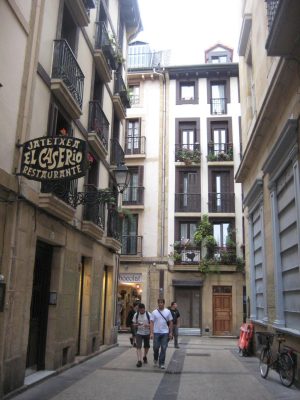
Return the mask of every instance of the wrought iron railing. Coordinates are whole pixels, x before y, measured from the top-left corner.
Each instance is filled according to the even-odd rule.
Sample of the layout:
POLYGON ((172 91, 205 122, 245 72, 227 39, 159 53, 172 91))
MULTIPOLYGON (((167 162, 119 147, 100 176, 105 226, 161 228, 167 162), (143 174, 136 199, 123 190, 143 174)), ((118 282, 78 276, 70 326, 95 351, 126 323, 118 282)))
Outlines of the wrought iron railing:
POLYGON ((118 94, 120 97, 124 107, 126 108, 130 108, 131 107, 130 100, 129 91, 128 91, 123 79, 123 78, 120 72, 116 72, 115 77, 115 83, 114 90, 114 94, 118 94))
POLYGON ((275 16, 281 0, 265 0, 267 4, 267 12, 268 26, 269 30, 271 29, 275 16))
POLYGON ((46 182, 42 182, 41 187, 41 193, 51 193, 67 204, 75 208, 76 208, 76 199, 75 201, 77 190, 77 185, 78 181, 76 180, 70 180, 52 181, 50 180, 46 182))
POLYGON ((233 159, 233 147, 232 143, 220 143, 210 142, 208 145, 208 155, 207 157, 208 161, 232 161, 233 159))
POLYGON ((222 246, 218 246, 214 248, 214 259, 220 263, 225 264, 236 264, 237 261, 236 250, 234 247, 222 246))
POLYGON ((125 155, 141 154, 145 154, 145 149, 146 137, 142 136, 127 136, 125 140, 125 155))
POLYGON ((101 105, 99 101, 90 101, 89 106, 89 110, 88 131, 91 132, 96 132, 99 138, 106 150, 108 150, 109 125, 109 123, 101 107, 101 105))
POLYGON ((105 55, 109 66, 112 69, 116 69, 117 64, 116 61, 116 54, 106 26, 105 22, 101 21, 100 22, 96 22, 96 28, 95 45, 95 49, 101 49, 105 55))
POLYGON ((119 142, 117 139, 111 139, 111 161, 110 159, 111 164, 116 165, 124 164, 124 162, 125 156, 124 151, 119 142))
MULTIPOLYGON (((86 203, 84 207, 83 219, 92 222, 98 226, 103 229, 105 228, 105 203, 96 202, 94 203, 86 203)), ((89 194, 95 194, 95 196, 98 192, 98 188, 95 185, 87 184, 89 185, 84 185, 85 192, 89 194)))
POLYGON ((183 245, 177 246, 174 249, 173 256, 175 264, 199 264, 199 263, 201 259, 201 249, 195 245, 190 244, 187 249, 187 247, 183 245))
POLYGON ((81 70, 74 54, 72 50, 66 40, 62 39, 60 40, 54 40, 53 64, 52 69, 52 79, 61 79, 64 83, 68 89, 74 99, 82 109, 83 90, 84 84, 84 76, 81 70))
POLYGON ((192 144, 175 144, 175 161, 185 162, 186 164, 194 162, 195 163, 200 163, 201 159, 200 145, 199 143, 196 143, 192 144))
POLYGON ((144 187, 138 187, 128 186, 123 193, 122 201, 123 205, 143 205, 144 203, 144 187))
POLYGON ((115 239, 119 241, 121 241, 122 231, 122 220, 119 216, 119 215, 118 211, 114 208, 113 209, 112 207, 108 209, 107 230, 107 236, 115 239))
POLYGON ((211 114, 226 114, 227 112, 227 99, 225 98, 211 98, 211 114))
POLYGON ((200 212, 201 210, 201 196, 200 194, 180 193, 176 193, 175 196, 175 212, 200 212))
POLYGON ((235 212, 235 197, 234 193, 224 193, 210 192, 212 193, 208 193, 209 197, 209 202, 208 204, 209 208, 209 212, 217 212, 230 213, 235 212))
POLYGON ((124 255, 135 255, 142 256, 142 246, 143 238, 142 236, 132 235, 122 235, 122 245, 121 254, 124 255))

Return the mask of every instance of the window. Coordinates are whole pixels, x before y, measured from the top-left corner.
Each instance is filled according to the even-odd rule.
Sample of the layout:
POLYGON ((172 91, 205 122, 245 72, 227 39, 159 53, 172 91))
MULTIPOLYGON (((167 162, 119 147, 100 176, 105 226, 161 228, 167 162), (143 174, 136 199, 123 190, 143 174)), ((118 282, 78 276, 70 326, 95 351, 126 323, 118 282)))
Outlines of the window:
POLYGON ((198 172, 193 170, 189 170, 183 169, 178 172, 177 183, 178 189, 176 190, 175 201, 175 211, 180 212, 184 211, 189 212, 200 212, 201 208, 200 185, 200 176, 198 172))
POLYGON ((196 80, 187 80, 183 81, 177 81, 176 84, 176 104, 194 104, 198 103, 198 85, 196 80))
POLYGON ((131 105, 139 104, 140 102, 140 86, 138 85, 129 85, 129 94, 131 105))
POLYGON ((222 222, 218 223, 213 223, 213 235, 217 243, 217 246, 220 247, 226 247, 228 236, 229 238, 229 231, 231 228, 231 227, 230 223, 226 222, 222 222))
POLYGON ((131 120, 127 120, 126 142, 125 150, 126 154, 140 154, 141 152, 141 146, 140 125, 140 120, 138 119, 133 119, 131 120))
POLYGON ((130 175, 130 181, 128 186, 125 190, 122 197, 124 206, 125 205, 135 205, 139 204, 139 205, 143 204, 144 200, 143 174, 143 166, 138 166, 140 167, 129 167, 130 175))
POLYGON ((233 183, 233 171, 229 169, 211 169, 211 190, 209 194, 209 212, 234 212, 235 208, 234 202, 233 183))
POLYGON ((192 122, 188 123, 183 122, 179 124, 179 143, 181 146, 181 148, 189 149, 190 150, 194 150, 194 145, 197 141, 196 128, 196 123, 192 122))
POLYGON ((228 62, 227 57, 227 55, 212 55, 211 58, 211 63, 226 63, 228 62))
POLYGON ((183 244, 189 240, 191 244, 192 243, 194 242, 194 235, 197 228, 197 222, 193 221, 191 222, 179 222, 179 230, 180 240, 181 240, 183 244))
POLYGON ((126 215, 123 221, 122 230, 122 254, 132 255, 136 255, 137 254, 138 236, 137 237, 138 231, 138 215, 134 214, 128 216, 127 217, 126 215))
POLYGON ((211 85, 211 113, 214 114, 226 114, 227 110, 226 109, 226 84, 223 82, 212 82, 211 85))
POLYGON ((185 83, 180 83, 180 99, 183 100, 189 101, 190 100, 194 100, 195 98, 195 89, 194 82, 191 83, 187 82, 183 82, 185 83))

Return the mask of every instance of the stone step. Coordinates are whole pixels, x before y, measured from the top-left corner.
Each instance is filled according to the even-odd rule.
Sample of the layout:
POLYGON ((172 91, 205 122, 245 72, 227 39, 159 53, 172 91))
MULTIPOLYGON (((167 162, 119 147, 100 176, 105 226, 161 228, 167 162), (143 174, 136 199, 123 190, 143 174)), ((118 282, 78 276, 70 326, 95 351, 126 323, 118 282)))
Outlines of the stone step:
POLYGON ((182 336, 201 336, 201 329, 199 328, 179 328, 178 331, 179 335, 182 336))

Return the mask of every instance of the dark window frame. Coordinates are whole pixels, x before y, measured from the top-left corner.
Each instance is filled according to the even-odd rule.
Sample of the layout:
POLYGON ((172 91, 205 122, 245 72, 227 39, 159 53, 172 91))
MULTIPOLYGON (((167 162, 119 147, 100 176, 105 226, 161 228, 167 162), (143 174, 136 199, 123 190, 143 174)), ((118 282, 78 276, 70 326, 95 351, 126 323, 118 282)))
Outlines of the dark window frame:
POLYGON ((177 105, 188 104, 198 104, 199 102, 199 97, 198 80, 196 79, 179 79, 181 80, 176 80, 176 103, 177 105), (191 99, 185 100, 181 98, 181 87, 184 85, 182 84, 186 84, 186 86, 193 86, 194 88, 194 99, 191 99))

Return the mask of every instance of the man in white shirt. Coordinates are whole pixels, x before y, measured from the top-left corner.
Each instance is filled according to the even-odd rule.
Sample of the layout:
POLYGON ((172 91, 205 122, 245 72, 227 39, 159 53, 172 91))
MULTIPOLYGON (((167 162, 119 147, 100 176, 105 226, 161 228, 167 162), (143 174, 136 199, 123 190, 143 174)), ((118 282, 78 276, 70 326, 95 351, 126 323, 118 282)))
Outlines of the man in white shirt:
POLYGON ((137 311, 134 315, 132 321, 133 324, 136 329, 136 339, 137 357, 138 361, 136 365, 138 367, 142 367, 142 345, 144 341, 144 355, 143 359, 144 363, 147 363, 147 354, 149 350, 150 346, 150 320, 151 314, 146 311, 144 303, 139 303, 137 311))
POLYGON ((168 341, 172 339, 173 325, 173 318, 171 313, 169 309, 165 308, 165 299, 158 299, 158 308, 154 310, 151 314, 150 321, 150 338, 153 339, 154 363, 156 366, 158 362, 161 369, 165 369, 165 364, 166 350, 168 346, 168 341))

